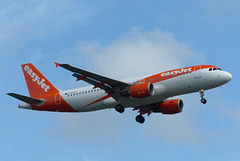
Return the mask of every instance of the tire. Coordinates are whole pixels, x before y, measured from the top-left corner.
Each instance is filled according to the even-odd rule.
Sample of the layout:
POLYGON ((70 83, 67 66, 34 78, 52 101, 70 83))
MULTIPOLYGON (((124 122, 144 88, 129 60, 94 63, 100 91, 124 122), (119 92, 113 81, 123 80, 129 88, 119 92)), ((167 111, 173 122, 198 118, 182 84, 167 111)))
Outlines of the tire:
POLYGON ((123 113, 125 110, 125 108, 121 105, 120 104, 115 106, 115 110, 120 113, 123 113))
POLYGON ((207 102, 207 100, 203 98, 201 99, 201 103, 206 104, 207 102))
POLYGON ((143 124, 145 122, 145 118, 141 115, 137 115, 139 116, 136 116, 136 121, 141 124, 143 124))

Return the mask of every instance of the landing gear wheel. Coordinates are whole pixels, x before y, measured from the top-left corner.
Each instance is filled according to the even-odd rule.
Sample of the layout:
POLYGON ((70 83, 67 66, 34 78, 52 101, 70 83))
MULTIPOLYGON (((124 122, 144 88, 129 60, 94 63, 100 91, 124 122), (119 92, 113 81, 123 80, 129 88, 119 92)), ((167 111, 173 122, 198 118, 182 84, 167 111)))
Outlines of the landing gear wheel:
POLYGON ((201 98, 201 103, 206 104, 207 102, 208 101, 204 98, 204 94, 205 90, 203 89, 202 89, 198 92, 200 92, 201 98))
POLYGON ((121 105, 120 104, 115 106, 115 110, 120 113, 123 113, 125 110, 125 108, 121 105))
POLYGON ((201 103, 206 104, 207 102, 207 100, 203 98, 201 99, 201 103))
POLYGON ((141 115, 137 115, 139 116, 136 116, 136 121, 141 124, 143 124, 145 122, 145 118, 141 115))

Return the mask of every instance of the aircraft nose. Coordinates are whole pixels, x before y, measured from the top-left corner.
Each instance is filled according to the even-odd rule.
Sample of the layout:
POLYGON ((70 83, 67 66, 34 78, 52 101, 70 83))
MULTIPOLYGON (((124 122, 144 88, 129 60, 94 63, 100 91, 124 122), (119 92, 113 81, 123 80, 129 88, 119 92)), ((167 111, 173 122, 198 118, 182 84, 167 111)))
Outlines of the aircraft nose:
POLYGON ((231 73, 227 72, 225 74, 225 78, 226 82, 229 82, 232 78, 232 77, 231 73))

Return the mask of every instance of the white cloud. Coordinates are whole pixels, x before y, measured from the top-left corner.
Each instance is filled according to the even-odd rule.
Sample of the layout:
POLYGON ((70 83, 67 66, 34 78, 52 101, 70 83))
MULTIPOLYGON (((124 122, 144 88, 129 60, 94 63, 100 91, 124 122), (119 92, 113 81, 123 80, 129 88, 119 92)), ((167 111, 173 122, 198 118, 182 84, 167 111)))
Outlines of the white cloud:
MULTIPOLYGON (((82 2, 78 2, 63 0, 60 1, 54 0, 49 1, 47 0, 38 1, 40 0, 36 0, 32 1, 0 1, 0 22, 1 20, 0 29, 0 44, 2 49, 9 50, 17 50, 25 41, 29 41, 36 38, 38 40, 47 36, 48 38, 52 35, 59 33, 62 29, 68 27, 75 23, 85 24, 83 22, 87 19, 92 11, 91 7, 88 4, 88 6, 82 2)), ((10 54, 5 52, 6 53, 1 52, 1 54, 10 54)))
POLYGON ((62 27, 66 25, 71 25, 72 22, 75 21, 79 22, 80 21, 84 21, 89 15, 90 10, 91 12, 91 8, 82 2, 78 2, 63 0, 59 1, 53 0, 49 1, 45 0, 40 1, 38 0, 34 0, 36 1, 26 2, 19 2, 17 1, 5 2, 5 4, 1 6, 0 17, 1 15, 1 20, 5 22, 6 23, 15 23, 25 25, 34 25, 31 27, 37 27, 41 28, 45 26, 44 25, 40 23, 51 23, 49 24, 51 25, 47 24, 48 26, 55 25, 55 26, 60 25, 57 27, 62 27))
POLYGON ((127 78, 149 74, 158 73, 161 71, 180 67, 187 64, 187 65, 192 64, 191 65, 195 62, 202 62, 203 58, 200 54, 196 53, 190 49, 186 45, 179 42, 174 39, 173 35, 163 31, 156 29, 150 32, 142 32, 139 28, 135 28, 128 33, 115 41, 114 41, 108 45, 102 45, 95 41, 91 43, 81 42, 75 45, 75 50, 79 53, 83 53, 88 58, 90 63, 94 66, 96 70, 107 75, 120 79, 127 78))

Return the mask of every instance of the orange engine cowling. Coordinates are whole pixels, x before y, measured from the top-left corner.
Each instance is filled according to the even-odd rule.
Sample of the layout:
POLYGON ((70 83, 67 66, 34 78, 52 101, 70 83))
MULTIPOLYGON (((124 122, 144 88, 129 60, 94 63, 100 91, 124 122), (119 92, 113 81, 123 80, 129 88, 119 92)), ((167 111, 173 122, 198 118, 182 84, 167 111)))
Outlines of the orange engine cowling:
POLYGON ((130 89, 130 96, 134 98, 142 98, 147 97, 153 95, 154 91, 154 87, 152 83, 148 82, 149 83, 144 83, 131 86, 130 89))
POLYGON ((153 112, 165 114, 176 114, 182 112, 183 108, 184 104, 183 106, 183 101, 179 99, 174 99, 176 100, 171 100, 165 101, 160 103, 160 108, 154 109, 153 112))

